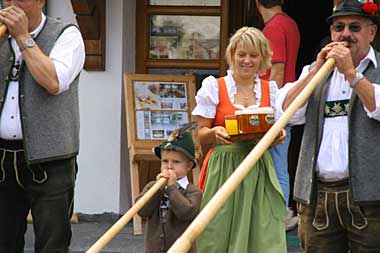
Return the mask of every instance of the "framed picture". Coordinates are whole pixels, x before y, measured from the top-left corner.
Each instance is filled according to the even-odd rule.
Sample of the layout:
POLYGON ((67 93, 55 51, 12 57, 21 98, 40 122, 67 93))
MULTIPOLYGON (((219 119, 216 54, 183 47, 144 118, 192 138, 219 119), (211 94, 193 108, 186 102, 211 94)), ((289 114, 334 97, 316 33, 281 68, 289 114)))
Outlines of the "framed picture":
POLYGON ((192 75, 169 75, 135 74, 125 74, 124 78, 125 96, 128 125, 128 139, 131 145, 141 147, 153 147, 167 138, 173 130, 191 121, 191 112, 195 104, 195 77, 192 75))
POLYGON ((170 6, 220 6, 221 4, 221 0, 150 0, 149 3, 149 5, 153 5, 170 6))
POLYGON ((199 60, 216 60, 220 58, 220 17, 216 16, 197 16, 175 15, 150 15, 149 39, 149 59, 176 59, 199 60))

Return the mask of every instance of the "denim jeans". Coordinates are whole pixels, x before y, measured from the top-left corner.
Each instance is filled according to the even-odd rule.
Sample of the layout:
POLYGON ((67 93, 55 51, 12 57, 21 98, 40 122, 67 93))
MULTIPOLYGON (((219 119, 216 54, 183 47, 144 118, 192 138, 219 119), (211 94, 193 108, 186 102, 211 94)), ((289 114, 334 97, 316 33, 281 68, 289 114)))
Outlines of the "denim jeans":
POLYGON ((32 213, 34 230, 35 234, 35 253, 67 253, 72 235, 71 231, 70 220, 73 209, 74 184, 76 173, 76 159, 73 158, 31 165, 27 165, 24 158, 24 154, 20 140, 16 146, 13 141, 0 140, 0 210, 0 253, 17 253, 24 252, 24 236, 27 226, 26 218, 30 209, 32 213))
POLYGON ((314 204, 307 206, 299 203, 297 206, 300 217, 298 231, 304 253, 347 253, 349 249, 350 253, 370 253, 380 252, 380 205, 357 205, 353 203, 348 183, 348 180, 343 181, 326 183, 319 182, 314 204))
POLYGON ((287 134, 287 138, 286 138, 284 143, 283 144, 279 144, 273 147, 269 150, 272 157, 273 162, 277 177, 284 195, 286 206, 288 206, 289 198, 289 184, 288 161, 288 149, 291 137, 291 127, 286 125, 285 129, 287 134))

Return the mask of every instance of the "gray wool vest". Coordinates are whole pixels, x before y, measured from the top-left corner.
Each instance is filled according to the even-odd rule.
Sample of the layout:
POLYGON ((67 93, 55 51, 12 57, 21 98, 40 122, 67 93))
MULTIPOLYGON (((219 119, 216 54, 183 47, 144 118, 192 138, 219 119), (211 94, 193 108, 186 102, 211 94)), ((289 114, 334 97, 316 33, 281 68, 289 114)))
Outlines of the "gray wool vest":
MULTIPOLYGON (((79 74, 71 84, 69 90, 65 91, 58 95, 52 95, 35 82, 25 63, 23 61, 19 75, 19 103, 24 146, 26 159, 29 164, 63 159, 75 156, 79 150, 79 117, 78 94, 78 88, 79 74)), ((48 55, 52 49, 55 42, 65 29, 71 25, 58 20, 47 17, 46 23, 41 31, 35 39, 36 43, 44 54, 48 55)), ((9 77, 11 68, 14 61, 14 53, 10 45, 10 39, 7 43, 5 42, 0 45, 0 75, 0 112, 2 112, 5 99, 9 83, 9 77)))
MULTIPOLYGON (((379 153, 380 133, 380 122, 374 119, 368 117, 363 105, 356 93, 353 91, 350 100, 348 114, 349 142, 349 156, 348 160, 349 178, 351 192, 354 202, 358 204, 369 204, 380 203, 380 157, 379 153)), ((326 101, 328 89, 330 82, 330 77, 326 77, 314 91, 309 99, 306 115, 306 119, 297 170, 294 188, 294 199, 305 204, 309 204, 314 200, 316 175, 315 171, 318 154, 322 138, 324 121, 324 109, 326 101)), ((376 57, 378 64, 376 69, 371 61, 363 73, 367 79, 373 83, 380 84, 380 54, 376 52, 376 57)))

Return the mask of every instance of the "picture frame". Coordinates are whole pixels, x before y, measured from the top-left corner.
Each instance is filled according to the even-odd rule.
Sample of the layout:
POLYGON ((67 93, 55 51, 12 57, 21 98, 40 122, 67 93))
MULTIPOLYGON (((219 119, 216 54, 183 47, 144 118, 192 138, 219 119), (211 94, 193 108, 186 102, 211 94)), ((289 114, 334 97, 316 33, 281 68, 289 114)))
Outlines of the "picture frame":
POLYGON ((155 59, 188 60, 220 60, 220 26, 221 18, 218 16, 170 15, 150 15, 149 25, 148 46, 148 59, 155 59))
POLYGON ((195 105, 195 76, 190 74, 182 75, 133 74, 124 73, 124 83, 126 107, 126 114, 128 129, 128 145, 133 149, 150 149, 158 145, 169 136, 174 129, 192 121, 191 112, 195 105))
POLYGON ((225 73, 228 68, 225 58, 225 48, 227 48, 229 38, 228 25, 228 12, 229 0, 217 0, 217 6, 207 5, 215 0, 142 0, 136 2, 136 11, 138 17, 144 17, 142 22, 136 22, 136 54, 142 56, 136 58, 136 73, 152 73, 151 69, 187 69, 191 71, 194 69, 206 70, 204 69, 217 70, 221 73, 225 73), (204 2, 207 6, 200 5, 204 2), (173 26, 177 28, 172 29, 173 26))

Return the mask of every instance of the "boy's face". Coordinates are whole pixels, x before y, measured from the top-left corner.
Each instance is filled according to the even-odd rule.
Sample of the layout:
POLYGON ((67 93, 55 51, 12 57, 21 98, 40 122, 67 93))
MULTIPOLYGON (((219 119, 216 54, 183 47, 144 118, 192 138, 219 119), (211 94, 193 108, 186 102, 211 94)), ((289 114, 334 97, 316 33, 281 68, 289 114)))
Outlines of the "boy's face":
POLYGON ((174 170, 178 179, 179 179, 187 175, 188 172, 192 169, 193 165, 193 161, 190 160, 186 155, 181 152, 172 150, 161 150, 161 171, 166 170, 174 170))

